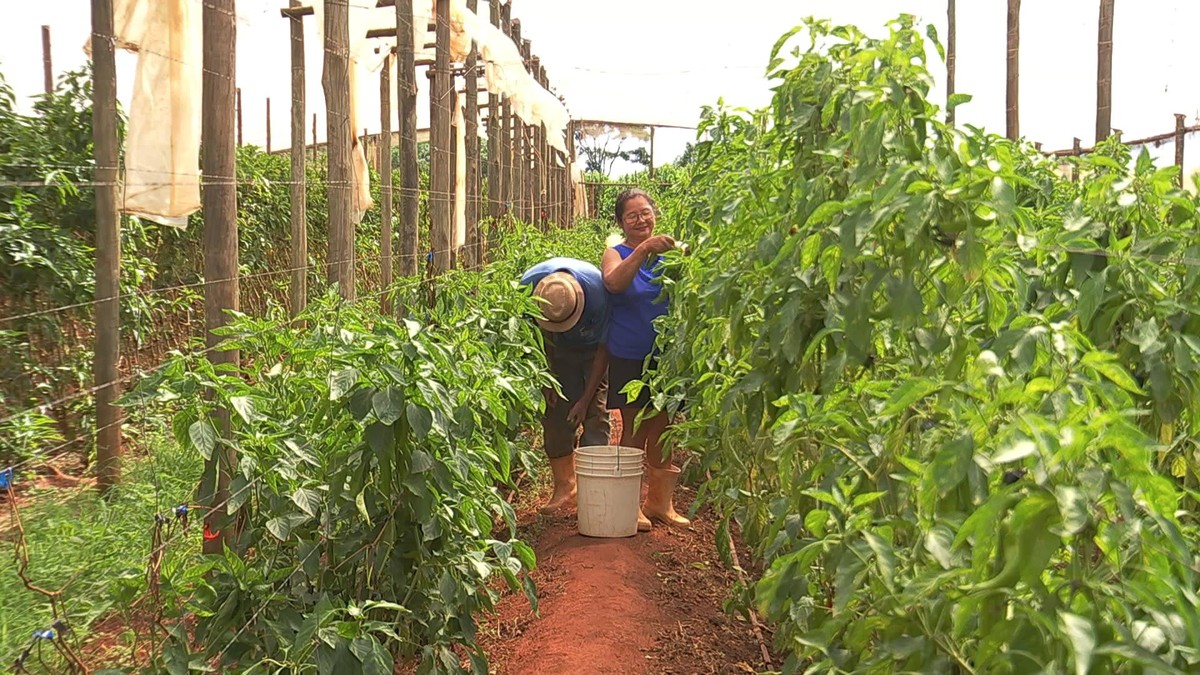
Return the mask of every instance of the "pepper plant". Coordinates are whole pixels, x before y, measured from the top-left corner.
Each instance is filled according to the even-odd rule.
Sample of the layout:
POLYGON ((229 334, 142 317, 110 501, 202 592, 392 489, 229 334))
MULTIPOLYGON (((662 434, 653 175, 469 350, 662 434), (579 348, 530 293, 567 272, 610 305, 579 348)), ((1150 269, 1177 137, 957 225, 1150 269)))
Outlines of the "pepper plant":
POLYGON ((775 624, 785 672, 877 673, 1192 672, 1200 661, 1200 615, 1196 611, 1195 445, 1193 440, 1200 335, 1196 322, 1197 202, 1175 187, 1176 170, 1133 158, 1114 141, 1071 167, 1081 179, 1073 183, 1028 144, 1010 142, 979 129, 947 127, 929 97, 928 51, 941 48, 904 15, 880 38, 815 19, 781 37, 771 54, 774 103, 761 111, 706 109, 679 235, 692 245, 689 257, 668 254, 665 284, 673 302, 659 335, 664 355, 652 383, 657 404, 687 415, 669 434, 698 453, 703 497, 740 530, 767 569, 749 597, 775 624))
POLYGON ((174 429, 179 441, 205 456, 230 443, 239 454, 226 511, 240 522, 233 549, 210 565, 211 573, 175 612, 198 617, 191 640, 178 622, 163 660, 167 671, 180 673, 216 658, 227 672, 391 673, 395 658, 419 664, 419 672, 460 672, 459 645, 466 648, 472 672, 486 672, 485 656, 475 645, 475 612, 490 608, 496 597, 495 577, 535 599, 531 580, 522 573, 535 566, 533 550, 515 538, 515 515, 496 487, 510 483, 512 458, 524 456, 516 442, 518 430, 533 423, 540 410, 542 387, 552 385, 533 324, 524 318, 533 310, 531 298, 508 280, 461 272, 438 282, 438 306, 397 322, 331 297, 313 305, 302 318, 309 328, 297 330, 281 315, 258 319, 240 315, 224 332, 230 346, 243 350, 241 369, 213 368, 206 360, 180 358, 130 396, 131 401, 161 400, 175 408, 174 429), (217 407, 232 411, 232 438, 219 438, 212 415, 217 407))

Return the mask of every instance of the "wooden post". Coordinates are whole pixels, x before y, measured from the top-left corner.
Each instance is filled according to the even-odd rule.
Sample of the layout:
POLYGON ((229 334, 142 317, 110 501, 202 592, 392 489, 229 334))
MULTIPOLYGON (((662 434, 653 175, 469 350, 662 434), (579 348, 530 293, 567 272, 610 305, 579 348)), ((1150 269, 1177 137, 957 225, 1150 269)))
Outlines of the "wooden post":
POLYGON ((312 150, 313 160, 315 161, 317 157, 318 130, 317 123, 317 113, 313 113, 312 132, 312 150))
MULTIPOLYGON (((227 312, 239 309, 237 192, 236 184, 228 178, 236 175, 235 122, 236 96, 235 89, 236 17, 234 0, 206 0, 203 6, 203 20, 202 163, 203 171, 204 254, 206 343, 210 350, 225 339, 214 332, 227 323, 227 312)), ((229 530, 234 522, 226 516, 231 474, 236 466, 236 453, 231 446, 220 444, 206 463, 203 484, 200 494, 210 508, 205 517, 205 528, 218 536, 204 538, 203 551, 208 554, 221 554, 225 545, 234 546, 235 538, 229 530)), ((208 359, 216 366, 239 363, 238 350, 210 351, 208 359)), ((220 408, 214 415, 219 436, 230 437, 230 412, 220 408)))
POLYGON ((655 143, 655 127, 651 125, 650 129, 649 152, 649 176, 652 180, 655 175, 654 155, 655 143))
POLYGON ((1186 132, 1186 116, 1183 114, 1175 114, 1176 125, 1174 142, 1175 146, 1175 164, 1179 169, 1179 182, 1181 189, 1184 185, 1184 161, 1185 157, 1184 152, 1184 148, 1186 132))
MULTIPOLYGON (((514 114, 513 121, 514 125, 513 130, 514 141, 512 183, 512 196, 516 217, 526 222, 530 222, 528 202, 528 182, 527 178, 529 154, 528 131, 527 125, 514 114)), ((529 53, 525 51, 521 35, 521 25, 519 19, 511 20, 513 42, 517 45, 522 58, 528 61, 529 53)))
POLYGON ((271 111, 270 98, 266 97, 266 128, 265 149, 266 153, 270 154, 272 149, 271 140, 271 111))
POLYGON ((384 292, 381 298, 381 312, 388 315, 392 314, 392 305, 390 289, 393 283, 393 248, 392 211, 393 202, 392 191, 391 146, 392 135, 391 88, 391 58, 390 54, 384 59, 380 77, 380 100, 381 122, 379 163, 381 212, 381 263, 382 285, 384 292))
POLYGON ((948 27, 946 51, 947 85, 947 124, 953 127, 955 119, 954 109, 950 107, 949 102, 956 90, 956 38, 957 32, 956 9, 956 0, 948 0, 947 16, 948 20, 948 27))
MULTIPOLYGON (((1084 156, 1084 146, 1077 137, 1070 148, 1075 159, 1080 159, 1080 157, 1084 156)), ((1075 167, 1070 174, 1070 180, 1078 182, 1079 180, 1079 165, 1075 165, 1075 167)))
POLYGON ((1020 12, 1021 0, 1008 0, 1008 8, 1007 21, 1008 28, 1007 49, 1007 99, 1006 122, 1006 137, 1012 140, 1016 140, 1020 137, 1019 122, 1019 58, 1020 36, 1020 12))
POLYGON ((342 299, 353 300, 355 295, 354 239, 351 218, 353 188, 352 153, 354 134, 350 120, 349 51, 349 0, 325 0, 325 31, 323 84, 327 113, 327 138, 326 142, 328 169, 329 242, 327 260, 329 282, 337 284, 342 299))
POLYGON ((93 92, 93 135, 96 185, 94 194, 96 214, 95 257, 95 332, 96 336, 93 366, 93 383, 97 390, 95 395, 97 440, 97 485, 102 495, 119 481, 121 470, 122 410, 113 403, 120 396, 119 366, 120 220, 117 198, 118 164, 118 134, 114 42, 114 17, 112 0, 92 0, 93 92))
POLYGON ((241 147, 243 144, 243 129, 242 118, 243 112, 242 103, 241 88, 236 88, 236 126, 237 138, 236 143, 237 147, 241 147))
POLYGON ((50 27, 44 24, 41 28, 43 55, 44 85, 44 92, 47 94, 52 94, 54 90, 54 81, 52 64, 50 27))
MULTIPOLYGON (((303 17, 298 13, 290 15, 284 10, 283 14, 289 18, 291 44, 291 143, 290 208, 291 244, 290 251, 291 277, 289 298, 290 314, 294 319, 305 309, 307 297, 307 260, 306 166, 304 128, 306 101, 304 34, 303 17)), ((300 0, 291 0, 290 7, 295 8, 300 7, 300 0)), ((314 113, 314 151, 315 145, 316 117, 314 113)))
POLYGON ((417 155, 417 87, 415 73, 415 63, 413 29, 413 0, 395 0, 397 40, 397 101, 399 117, 399 132, 401 203, 400 275, 411 276, 417 274, 418 251, 419 197, 419 179, 417 155))
POLYGON ((486 125, 488 139, 489 159, 487 169, 488 217, 495 220, 500 214, 499 186, 500 168, 500 136, 499 97, 493 92, 488 92, 487 120, 486 125))
POLYGON ((566 224, 574 227, 575 207, 575 195, 573 177, 571 170, 571 164, 576 160, 575 133, 575 125, 573 121, 568 124, 567 140, 568 156, 567 160, 566 177, 567 205, 567 217, 566 224))
POLYGON ((450 234, 450 268, 459 267, 461 250, 458 245, 457 238, 457 195, 458 128, 455 122, 456 112, 459 106, 457 87, 453 73, 450 77, 450 94, 449 117, 450 122, 449 145, 449 192, 448 199, 450 206, 451 221, 450 234))
POLYGON ((431 244, 433 251, 433 274, 438 274, 450 269, 451 223, 451 191, 453 166, 451 162, 451 133, 450 105, 453 86, 450 71, 450 27, 449 22, 450 0, 435 0, 436 30, 435 63, 432 70, 430 139, 431 159, 431 244))
MULTIPOLYGON (((468 269, 476 269, 481 266, 479 230, 480 207, 479 203, 480 183, 480 146, 478 132, 478 79, 479 57, 477 43, 472 39, 471 49, 465 64, 466 68, 464 126, 466 161, 466 240, 464 250, 464 266, 468 269)), ((467 9, 473 13, 478 10, 478 0, 467 0, 467 9)))
POLYGON ((1114 0, 1100 0, 1100 8, 1098 50, 1097 105, 1095 139, 1097 143, 1107 138, 1111 132, 1112 80, 1112 72, 1114 5, 1114 0))
MULTIPOLYGON (((512 216, 515 210, 516 194, 514 187, 516 140, 516 123, 510 100, 506 96, 501 99, 500 125, 501 129, 501 155, 500 194, 504 213, 512 216)), ((499 3, 499 26, 504 34, 511 38, 512 34, 511 13, 511 3, 499 3)))
MULTIPOLYGON (((541 123, 530 127, 532 135, 532 165, 530 175, 531 188, 530 192, 531 214, 531 222, 535 223, 544 228, 545 222, 543 215, 545 203, 544 188, 545 184, 544 177, 546 162, 544 135, 544 131, 541 123)), ((530 72, 537 84, 542 85, 540 58, 535 56, 530 52, 528 59, 530 72)))

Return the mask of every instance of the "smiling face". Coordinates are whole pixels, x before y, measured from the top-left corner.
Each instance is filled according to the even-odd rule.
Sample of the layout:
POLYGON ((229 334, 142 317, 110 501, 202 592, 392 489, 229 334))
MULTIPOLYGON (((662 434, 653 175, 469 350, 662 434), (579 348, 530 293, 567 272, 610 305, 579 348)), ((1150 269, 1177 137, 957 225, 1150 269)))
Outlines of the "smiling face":
POLYGON ((627 246, 636 246, 652 236, 656 221, 655 209, 647 198, 639 195, 631 198, 624 203, 620 223, 625 235, 627 246))

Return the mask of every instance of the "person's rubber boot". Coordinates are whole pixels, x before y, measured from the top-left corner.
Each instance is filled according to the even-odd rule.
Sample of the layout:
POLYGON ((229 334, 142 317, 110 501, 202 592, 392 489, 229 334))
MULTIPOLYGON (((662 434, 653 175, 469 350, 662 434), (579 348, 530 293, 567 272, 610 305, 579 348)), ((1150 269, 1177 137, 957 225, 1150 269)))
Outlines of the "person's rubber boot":
POLYGON ((652 528, 652 523, 643 513, 641 509, 639 508, 637 524, 637 532, 649 532, 652 528))
POLYGON ((676 512, 673 505, 673 495, 680 473, 680 469, 673 466, 663 468, 649 467, 648 495, 641 511, 652 521, 657 521, 670 526, 683 527, 690 525, 690 521, 676 512))
POLYGON ((549 459, 553 477, 553 492, 549 501, 539 509, 541 513, 548 514, 557 512, 575 507, 577 491, 575 469, 574 454, 563 457, 549 459))

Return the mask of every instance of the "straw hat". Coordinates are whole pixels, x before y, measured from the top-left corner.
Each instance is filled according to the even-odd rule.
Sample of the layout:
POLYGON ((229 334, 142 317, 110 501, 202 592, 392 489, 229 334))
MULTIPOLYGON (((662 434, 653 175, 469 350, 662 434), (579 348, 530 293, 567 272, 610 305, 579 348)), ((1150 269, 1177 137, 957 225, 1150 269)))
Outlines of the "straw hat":
POLYGON ((560 271, 547 275, 535 286, 534 295, 541 304, 544 318, 537 319, 538 325, 545 331, 559 333, 568 331, 576 325, 582 315, 584 307, 584 296, 582 287, 572 274, 560 271))

